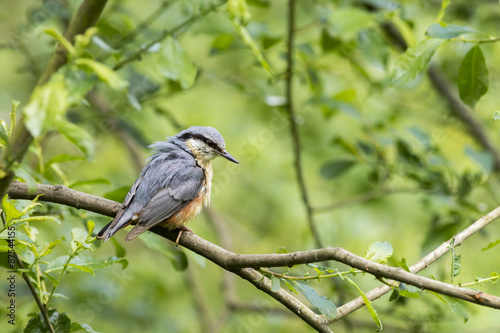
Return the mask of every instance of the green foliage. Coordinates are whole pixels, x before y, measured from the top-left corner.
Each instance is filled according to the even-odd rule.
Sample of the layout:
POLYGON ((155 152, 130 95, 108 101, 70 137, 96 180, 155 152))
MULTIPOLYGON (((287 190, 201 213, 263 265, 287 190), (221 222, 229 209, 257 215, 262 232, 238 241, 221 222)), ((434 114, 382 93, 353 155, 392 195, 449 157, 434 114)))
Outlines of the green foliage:
POLYGON ((197 68, 188 54, 183 49, 178 41, 173 37, 169 36, 163 41, 152 52, 151 48, 147 59, 154 64, 156 68, 154 70, 164 78, 178 82, 182 89, 190 88, 194 84, 197 73, 197 68))
POLYGON ((407 49, 399 58, 393 69, 391 76, 391 85, 403 85, 415 79, 424 69, 438 48, 443 42, 441 39, 433 38, 426 38, 415 46, 407 49))
POLYGON ((370 301, 364 292, 353 280, 346 276, 343 276, 343 278, 356 288, 355 289, 359 292, 359 293, 363 299, 368 310, 372 318, 376 324, 378 328, 377 332, 379 332, 383 330, 383 326, 377 312, 373 306, 372 302, 370 301))
POLYGON ((436 24, 431 25, 426 32, 426 36, 434 38, 448 39, 455 38, 462 35, 474 32, 474 30, 470 28, 464 26, 452 25, 442 25, 438 23, 434 23, 436 24))
POLYGON ((164 240, 157 236, 152 234, 141 234, 140 238, 146 246, 152 250, 158 251, 170 260, 175 270, 182 271, 187 268, 188 262, 186 255, 182 249, 175 247, 170 246, 166 244, 164 240))
POLYGON ((461 99, 467 104, 473 108, 477 102, 488 90, 489 81, 488 74, 488 70, 486 65, 484 56, 479 46, 475 46, 466 54, 461 63, 458 75, 458 87, 461 99))
MULTIPOLYGON (((79 327, 92 333, 91 327, 87 325, 83 327, 79 324, 72 325, 66 313, 59 314, 55 309, 51 309, 51 302, 54 297, 69 299, 64 295, 55 292, 60 285, 63 276, 68 273, 79 271, 85 272, 95 275, 95 271, 119 263, 124 270, 129 263, 124 257, 112 257, 105 260, 100 260, 80 255, 85 251, 93 251, 92 243, 96 240, 93 234, 95 224, 92 220, 87 221, 87 230, 76 228, 71 229, 71 239, 68 255, 60 256, 52 260, 48 259, 56 247, 58 248, 66 240, 64 236, 58 239, 38 245, 38 231, 29 223, 50 220, 61 223, 52 216, 34 215, 36 208, 42 206, 38 202, 39 196, 19 210, 14 203, 8 200, 6 195, 2 201, 1 212, 4 224, 0 230, 0 240, 7 241, 8 246, 0 245, 0 252, 6 252, 11 253, 13 248, 20 261, 25 265, 16 268, 18 273, 29 277, 30 281, 34 286, 40 299, 49 311, 50 320, 56 332, 70 332, 70 326, 76 329, 79 327), (52 287, 51 291, 46 293, 50 285, 52 287)), ((41 313, 29 321, 24 332, 47 332, 48 329, 41 313)), ((15 265, 11 265, 9 269, 14 270, 15 265)))
POLYGON ((450 302, 440 295, 434 292, 429 292, 431 293, 437 297, 438 299, 447 304, 452 312, 463 320, 464 324, 465 322, 466 324, 469 319, 469 315, 468 314, 459 303, 455 302, 450 302))
POLYGON ((385 241, 383 242, 378 241, 369 245, 367 249, 364 257, 369 260, 382 264, 385 264, 390 257, 391 257, 393 253, 393 249, 390 243, 385 241))
MULTIPOLYGON (((207 1, 142 2, 120 1, 109 3, 96 25, 70 41, 63 34, 78 5, 65 6, 48 0, 29 5, 15 2, 4 7, 11 21, 0 44, 1 57, 8 66, 2 66, 0 149, 10 148, 17 115, 22 114, 27 127, 36 140, 23 161, 0 165, 0 179, 10 170, 33 190, 36 184, 62 184, 122 203, 148 155, 146 146, 191 125, 215 126, 224 136, 229 151, 243 163, 236 169, 225 168, 224 162, 214 161, 213 207, 226 223, 224 235, 198 217, 192 227, 200 236, 239 253, 263 253, 282 244, 301 251, 314 248, 295 181, 288 120, 283 115, 287 44, 288 3, 255 0, 207 1), (58 42, 67 52, 67 63, 44 84, 31 91, 58 42)), ((297 1, 294 35, 292 97, 301 143, 301 160, 313 218, 325 246, 340 246, 356 253, 363 253, 370 260, 408 270, 411 264, 497 205, 498 169, 496 158, 498 131, 498 104, 493 87, 498 57, 496 27, 498 4, 487 3, 476 6, 462 0, 427 3, 379 1, 359 2, 297 1), (447 97, 456 95, 474 109, 474 114, 460 119, 461 101, 447 97)), ((27 274, 42 302, 66 312, 71 331, 94 332, 88 325, 77 323, 82 315, 99 331, 194 331, 204 329, 200 320, 193 320, 193 297, 198 297, 185 274, 202 288, 199 303, 207 302, 210 316, 218 316, 227 298, 217 268, 202 257, 170 246, 154 235, 144 235, 137 241, 121 245, 123 235, 121 231, 108 243, 95 242, 94 233, 110 219, 60 205, 2 201, 5 222, 0 233, 0 264, 8 269, 9 227, 16 228, 15 249, 25 268, 17 272, 27 274), (111 283, 116 292, 103 303, 101 295, 111 283), (173 267, 160 267, 158 260, 166 257, 173 267), (199 264, 188 268, 188 256, 199 264), (131 289, 127 276, 137 277, 131 289)), ((310 264, 260 272, 270 279, 271 290, 304 295, 318 312, 333 316, 334 302, 345 301, 378 285, 379 281, 359 270, 310 264), (348 277, 348 284, 329 285, 330 280, 348 277)), ((392 289, 391 304, 382 299, 376 302, 378 312, 395 327, 410 331, 461 331, 468 315, 454 302, 432 302, 425 292, 401 283, 392 289)), ((480 237, 469 238, 458 255, 452 245, 451 259, 433 263, 434 275, 444 281, 450 274, 457 285, 478 285, 486 292, 495 293, 498 262, 492 250, 499 242, 486 227, 480 237)), ((258 331, 307 331, 307 325, 267 312, 258 331)), ((478 307, 466 325, 472 330, 496 324, 495 317, 478 307)), ((229 331, 249 328, 245 311, 232 312, 223 329, 229 331)), ((258 291, 237 286, 237 302, 260 302, 258 291)), ((368 310, 379 327, 381 318, 366 299, 368 310)), ((20 304, 34 305, 32 297, 20 294, 20 304)), ((26 318, 25 307, 19 309, 19 319, 26 318)), ((276 253, 288 253, 285 246, 276 253)))
POLYGON ((304 295, 311 304, 317 308, 320 313, 325 315, 327 318, 334 319, 337 315, 337 308, 335 304, 327 297, 318 295, 318 293, 312 288, 307 285, 308 284, 298 282, 294 282, 294 286, 304 295))
MULTIPOLYGON (((55 310, 49 310, 48 314, 49 314, 50 321, 56 333, 69 333, 71 326, 71 322, 69 318, 66 313, 59 313, 55 310)), ((41 313, 30 320, 27 325, 23 332, 26 333, 37 333, 50 332, 41 313)))

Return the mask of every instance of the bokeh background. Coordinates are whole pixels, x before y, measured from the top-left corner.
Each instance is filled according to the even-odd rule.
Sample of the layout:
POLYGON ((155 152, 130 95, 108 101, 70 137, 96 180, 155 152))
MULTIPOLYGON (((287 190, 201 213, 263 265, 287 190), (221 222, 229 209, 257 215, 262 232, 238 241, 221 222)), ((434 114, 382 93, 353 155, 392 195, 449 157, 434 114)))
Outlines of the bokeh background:
MULTIPOLYGON (((431 82, 424 69, 415 79, 403 85, 391 86, 391 72, 402 52, 383 26, 389 22, 398 28, 407 44, 415 46, 438 17, 441 1, 297 1, 294 91, 293 97, 301 141, 302 164, 315 221, 323 246, 339 246, 362 256, 370 243, 387 240, 395 251, 389 264, 394 265, 404 256, 411 264, 498 205, 498 172, 493 155, 470 134, 469 125, 454 115, 453 109, 431 82)), ((230 20, 224 6, 205 15, 176 33, 185 63, 175 63, 181 74, 172 73, 169 55, 151 51, 117 71, 129 84, 128 92, 114 91, 102 83, 95 87, 84 102, 66 112, 69 120, 89 132, 95 145, 95 158, 60 163, 41 174, 36 165, 60 154, 82 155, 80 150, 55 131, 49 132, 25 160, 25 169, 37 183, 64 184, 81 191, 120 200, 137 177, 149 154, 147 146, 192 125, 214 126, 225 138, 228 151, 242 163, 236 166, 222 159, 214 160, 214 186, 210 211, 199 216, 189 226, 201 237, 239 253, 271 253, 284 246, 289 252, 317 248, 310 231, 296 178, 289 121, 284 110, 284 83, 286 64, 287 1, 249 1, 246 28, 274 73, 273 79, 230 20)), ((288 312, 282 306, 241 279, 228 277, 222 269, 186 250, 189 268, 179 271, 174 266, 176 252, 168 242, 151 234, 124 244, 125 230, 113 237, 126 250, 127 268, 116 265, 97 271, 95 276, 82 272, 65 275, 58 291, 70 299, 57 299, 53 306, 77 322, 89 324, 96 332, 307 332, 313 330, 288 312)), ((47 25, 63 31, 81 1, 0 1, 0 112, 7 122, 13 98, 25 105, 54 47, 55 40, 40 31, 47 25)), ((120 1, 110 1, 97 25, 99 29, 88 54, 111 67, 146 44, 208 7, 206 1, 120 1)), ((470 317, 466 324, 435 296, 424 292, 418 297, 389 302, 389 294, 374 303, 387 332, 492 332, 500 330, 497 311, 458 301, 470 317)), ((494 223, 455 250, 462 255, 462 270, 452 283, 466 283, 488 277, 500 267, 499 247, 481 250, 499 238, 500 226, 494 223)), ((500 8, 497 1, 472 2, 456 0, 449 5, 442 20, 486 33, 465 35, 465 40, 484 39, 498 33, 500 8)), ((498 43, 481 44, 488 70, 489 90, 470 112, 496 151, 500 124, 492 120, 498 105, 498 43)), ((71 234, 71 229, 91 219, 101 228, 110 218, 46 203, 39 211, 56 213, 62 224, 47 222, 33 224, 39 231, 38 244, 71 234)), ((476 43, 445 41, 431 59, 453 94, 458 96, 456 84, 462 59, 476 43)), ((2 305, 1 332, 21 332, 29 319, 28 314, 39 310, 19 277, 17 326, 7 325, 2 305)), ((309 284, 339 306, 359 295, 346 281, 322 281, 309 284)), ((337 332, 371 332, 377 329, 365 307, 330 327, 337 332)), ((451 256, 445 256, 421 274, 450 283, 451 256)), ((96 244, 90 256, 104 259, 116 254, 114 243, 96 244)), ((381 283, 369 275, 356 274, 353 278, 365 292, 381 283)), ((472 287, 498 296, 498 284, 484 283, 472 287)), ((48 259, 68 253, 68 240, 57 247, 48 259)), ((6 303, 6 283, 2 272, 0 304, 6 303)), ((288 273, 299 276, 310 270, 296 266, 288 273)), ((343 265, 332 262, 330 267, 348 271, 343 265)))

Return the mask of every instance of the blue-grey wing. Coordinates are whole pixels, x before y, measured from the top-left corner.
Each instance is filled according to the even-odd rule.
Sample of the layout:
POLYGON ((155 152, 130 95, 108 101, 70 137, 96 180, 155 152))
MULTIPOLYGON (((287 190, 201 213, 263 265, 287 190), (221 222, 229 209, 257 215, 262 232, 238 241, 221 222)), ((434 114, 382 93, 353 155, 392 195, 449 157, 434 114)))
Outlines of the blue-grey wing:
POLYGON ((183 208, 197 196, 203 185, 204 177, 203 171, 196 163, 193 157, 182 153, 175 153, 155 154, 144 169, 125 198, 123 210, 117 214, 114 220, 99 232, 98 237, 105 241, 120 229, 130 224, 132 220, 137 218, 137 224, 134 232, 135 236, 126 239, 129 240, 158 223, 163 221, 183 208))
MULTIPOLYGON (((190 202, 197 197, 203 186, 204 176, 203 170, 193 161, 178 160, 167 163, 158 166, 156 170, 163 178, 160 188, 155 191, 153 196, 137 214, 138 215, 137 224, 126 237, 126 242, 136 237, 141 233, 155 225, 164 221, 185 207, 190 202)), ((136 197, 141 197, 139 191, 142 191, 144 180, 136 192, 136 197)), ((149 179, 146 172, 145 180, 149 179)))

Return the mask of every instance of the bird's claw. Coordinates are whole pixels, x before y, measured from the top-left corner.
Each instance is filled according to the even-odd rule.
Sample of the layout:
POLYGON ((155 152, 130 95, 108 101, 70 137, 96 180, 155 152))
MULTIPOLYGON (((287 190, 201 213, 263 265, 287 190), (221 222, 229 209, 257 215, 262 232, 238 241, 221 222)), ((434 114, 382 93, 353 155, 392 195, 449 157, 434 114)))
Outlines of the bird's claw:
POLYGON ((179 244, 180 238, 183 232, 185 231, 189 232, 194 233, 191 229, 186 226, 182 226, 177 230, 179 230, 178 235, 175 242, 176 246, 175 244, 176 248, 179 244))

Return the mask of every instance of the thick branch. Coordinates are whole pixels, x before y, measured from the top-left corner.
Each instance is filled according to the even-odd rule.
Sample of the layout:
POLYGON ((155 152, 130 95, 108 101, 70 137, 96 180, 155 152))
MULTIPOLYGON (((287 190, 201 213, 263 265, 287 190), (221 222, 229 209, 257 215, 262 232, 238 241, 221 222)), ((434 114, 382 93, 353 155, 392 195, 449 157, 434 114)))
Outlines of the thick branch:
POLYGON ((57 203, 60 204, 90 211, 107 216, 114 217, 121 208, 122 204, 107 199, 73 190, 63 185, 38 185, 34 192, 29 191, 29 188, 27 184, 16 181, 14 181, 9 189, 8 194, 10 198, 32 200, 39 195, 43 195, 40 199, 41 201, 57 203))
MULTIPOLYGON (((318 330, 327 332, 323 317, 315 314, 283 289, 275 293, 270 290, 270 281, 252 268, 286 266, 331 260, 341 262, 374 275, 399 281, 470 302, 494 308, 500 308, 500 298, 470 289, 462 288, 414 274, 425 268, 449 251, 449 241, 444 243, 410 268, 413 273, 407 272, 401 269, 387 266, 376 263, 355 255, 341 248, 327 248, 309 251, 280 254, 236 254, 220 247, 192 233, 183 233, 179 243, 183 246, 247 280, 283 304, 305 321, 318 330)), ((115 202, 67 188, 63 186, 39 185, 35 194, 29 194, 24 184, 14 183, 12 189, 9 193, 10 197, 16 199, 31 199, 38 193, 45 194, 39 199, 86 209, 109 216, 114 216, 121 205, 115 202)), ((454 246, 458 246, 469 237, 500 216, 500 206, 455 236, 454 246)), ((339 308, 339 314, 336 321, 365 304, 357 299, 339 308)), ((154 227, 151 231, 174 242, 177 236, 177 231, 167 231, 160 227, 154 227)), ((383 285, 366 294, 372 299, 379 297, 391 288, 383 285)))

